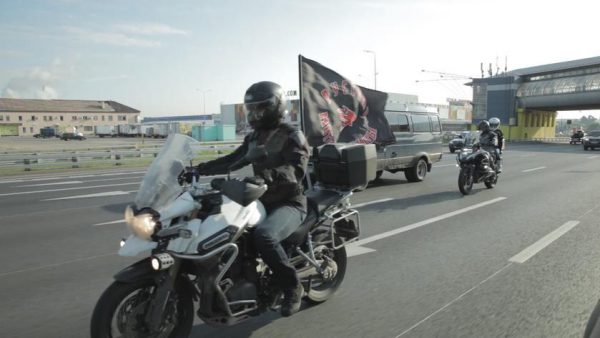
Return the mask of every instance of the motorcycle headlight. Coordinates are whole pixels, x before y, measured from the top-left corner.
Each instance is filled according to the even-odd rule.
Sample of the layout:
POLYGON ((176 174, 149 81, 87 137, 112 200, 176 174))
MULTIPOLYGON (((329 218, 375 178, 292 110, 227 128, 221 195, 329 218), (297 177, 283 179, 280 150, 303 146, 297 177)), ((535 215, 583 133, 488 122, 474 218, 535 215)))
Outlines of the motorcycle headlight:
POLYGON ((146 240, 150 240, 152 236, 158 229, 154 214, 150 213, 142 213, 135 216, 132 208, 128 206, 125 212, 125 221, 132 233, 141 238, 146 240))

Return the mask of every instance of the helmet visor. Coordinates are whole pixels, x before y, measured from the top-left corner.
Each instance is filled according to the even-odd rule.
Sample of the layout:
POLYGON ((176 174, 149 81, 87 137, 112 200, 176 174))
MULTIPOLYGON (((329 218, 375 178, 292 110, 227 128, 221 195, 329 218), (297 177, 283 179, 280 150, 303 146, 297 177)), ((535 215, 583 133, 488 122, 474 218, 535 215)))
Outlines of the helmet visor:
POLYGON ((244 104, 244 109, 249 123, 254 123, 259 121, 263 119, 267 110, 272 109, 276 102, 276 98, 273 97, 268 99, 254 102, 249 102, 244 104))
POLYGON ((259 101, 253 102, 248 102, 244 104, 244 108, 247 115, 253 112, 257 113, 266 111, 268 109, 276 105, 276 99, 275 97, 271 97, 271 98, 259 101))

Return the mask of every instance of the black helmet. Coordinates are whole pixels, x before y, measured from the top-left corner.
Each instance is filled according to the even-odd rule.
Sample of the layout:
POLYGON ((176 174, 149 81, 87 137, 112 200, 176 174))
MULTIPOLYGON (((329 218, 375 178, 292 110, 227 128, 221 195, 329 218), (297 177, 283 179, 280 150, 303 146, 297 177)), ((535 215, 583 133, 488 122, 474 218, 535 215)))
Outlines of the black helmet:
POLYGON ((244 105, 247 116, 248 123, 255 129, 265 129, 272 128, 278 125, 284 115, 287 106, 284 92, 281 86, 275 83, 267 81, 263 81, 251 85, 246 92, 244 100, 244 105))
POLYGON ((500 125, 500 119, 495 117, 494 117, 489 120, 490 127, 492 130, 496 130, 500 125))
POLYGON ((488 121, 484 120, 478 124, 478 130, 480 130, 482 132, 486 132, 490 130, 490 125, 488 121))

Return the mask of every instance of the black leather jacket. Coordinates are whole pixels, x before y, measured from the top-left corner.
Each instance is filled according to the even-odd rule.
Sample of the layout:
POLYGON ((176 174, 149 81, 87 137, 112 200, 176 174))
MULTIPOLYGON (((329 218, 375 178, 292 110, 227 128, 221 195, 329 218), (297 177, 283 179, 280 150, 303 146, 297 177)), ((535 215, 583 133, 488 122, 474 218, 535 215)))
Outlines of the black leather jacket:
POLYGON ((489 130, 491 131, 482 132, 479 137, 479 143, 481 147, 487 151, 495 152, 496 147, 498 147, 498 138, 496 134, 493 131, 489 130))
POLYGON ((232 153, 218 159, 203 163, 198 166, 200 175, 226 174, 230 166, 237 162, 242 166, 252 164, 255 176, 264 179, 268 187, 267 191, 260 199, 268 212, 281 205, 292 205, 306 211, 306 198, 303 194, 302 181, 306 173, 309 156, 309 147, 303 133, 286 124, 279 124, 276 128, 268 130, 257 130, 246 136, 242 145, 232 153), (249 150, 258 146, 264 146, 267 154, 266 158, 254 163, 247 161, 245 157, 249 150))

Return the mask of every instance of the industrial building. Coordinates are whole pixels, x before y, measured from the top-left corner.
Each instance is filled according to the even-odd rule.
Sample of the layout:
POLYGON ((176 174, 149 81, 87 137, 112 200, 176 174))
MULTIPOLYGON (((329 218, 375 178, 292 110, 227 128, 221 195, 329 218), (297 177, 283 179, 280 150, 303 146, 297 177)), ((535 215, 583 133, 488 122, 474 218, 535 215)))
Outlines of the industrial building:
POLYGON ((139 121, 140 111, 117 102, 113 101, 78 100, 52 100, 30 99, 18 99, 0 98, 0 136, 29 136, 39 133, 41 128, 48 127, 56 128, 59 132, 69 129, 86 134, 93 134, 96 126, 105 125, 134 124, 139 121))

